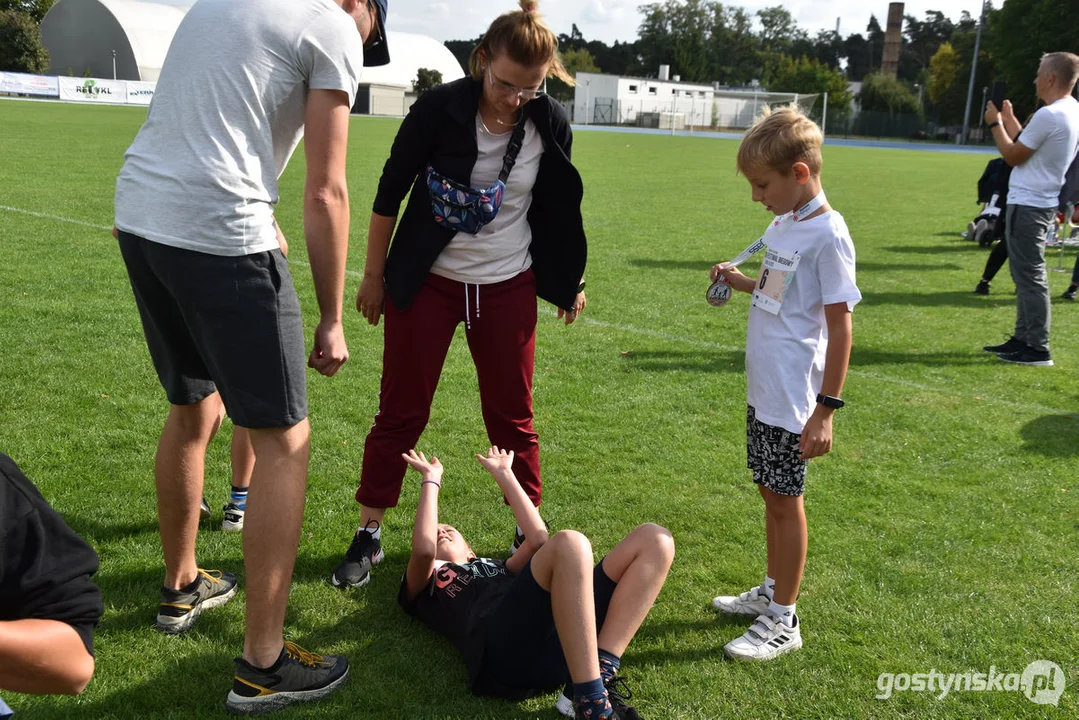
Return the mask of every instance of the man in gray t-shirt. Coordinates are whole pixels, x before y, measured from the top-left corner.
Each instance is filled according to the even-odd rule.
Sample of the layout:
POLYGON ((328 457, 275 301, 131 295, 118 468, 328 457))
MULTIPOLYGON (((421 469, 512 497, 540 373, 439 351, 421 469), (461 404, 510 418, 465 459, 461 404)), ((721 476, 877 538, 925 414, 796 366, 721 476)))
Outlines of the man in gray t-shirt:
POLYGON ((165 633, 184 633, 202 611, 221 605, 237 592, 233 574, 199 570, 194 555, 206 449, 226 410, 236 425, 250 430, 255 460, 244 530, 247 612, 245 641, 227 706, 240 713, 258 712, 326 695, 346 680, 349 665, 344 657, 315 655, 283 640, 283 623, 303 513, 309 446, 302 318, 288 265, 281 251, 272 209, 279 199, 278 179, 305 131, 304 228, 320 314, 307 364, 325 376, 334 375, 349 358, 341 321, 349 213, 345 168, 350 113, 362 66, 388 63, 385 32, 386 0, 199 0, 184 17, 170 46, 147 118, 127 153, 115 187, 115 227, 154 366, 171 405, 156 455, 155 481, 166 572, 156 626, 165 633))

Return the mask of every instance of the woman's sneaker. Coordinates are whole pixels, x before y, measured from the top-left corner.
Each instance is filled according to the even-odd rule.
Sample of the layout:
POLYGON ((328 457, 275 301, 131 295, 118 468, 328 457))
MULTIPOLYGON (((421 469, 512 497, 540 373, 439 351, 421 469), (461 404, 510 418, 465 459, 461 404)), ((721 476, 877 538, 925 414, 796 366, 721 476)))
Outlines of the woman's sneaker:
POLYGON ((230 501, 224 508, 224 518, 222 524, 222 530, 227 531, 242 531, 244 522, 245 509, 230 501))
POLYGON ((757 617, 754 623, 744 635, 724 645, 725 654, 732 659, 766 661, 802 647, 802 641, 800 633, 800 622, 797 616, 793 616, 792 625, 788 625, 782 621, 777 620, 766 612, 757 617))
POLYGON ((760 586, 757 586, 737 596, 719 596, 714 598, 712 602, 714 608, 723 614, 741 616, 750 616, 755 617, 760 615, 766 611, 770 605, 771 599, 765 594, 760 586))
POLYGON ((234 596, 237 590, 236 578, 233 574, 214 570, 208 571, 199 569, 196 581, 186 588, 175 590, 163 587, 161 591, 161 600, 156 621, 157 629, 167 634, 177 634, 188 630, 195 622, 201 612, 222 605, 234 596))
POLYGON ((349 670, 348 660, 342 656, 324 656, 309 652, 291 642, 285 642, 280 656, 272 666, 264 669, 257 668, 241 658, 236 658, 234 684, 227 698, 226 707, 229 711, 238 714, 261 714, 275 711, 290 704, 318 700, 332 693, 346 681, 349 670))
POLYGON ((200 505, 200 520, 206 519, 210 517, 212 513, 211 509, 205 497, 202 497, 200 505))
POLYGON ((337 567, 331 577, 334 587, 360 587, 369 582, 373 565, 382 561, 384 554, 379 539, 365 529, 360 529, 354 536, 345 557, 337 567))

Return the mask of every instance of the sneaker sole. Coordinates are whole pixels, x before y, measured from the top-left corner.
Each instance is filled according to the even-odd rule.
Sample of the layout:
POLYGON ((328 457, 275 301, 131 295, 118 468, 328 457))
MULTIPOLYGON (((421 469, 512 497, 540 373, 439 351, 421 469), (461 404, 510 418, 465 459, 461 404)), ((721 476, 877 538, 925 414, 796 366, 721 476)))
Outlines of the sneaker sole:
POLYGON ((238 695, 230 691, 225 704, 227 710, 231 713, 241 715, 257 715, 275 712, 291 704, 316 701, 325 697, 337 690, 347 679, 349 675, 350 667, 341 677, 324 687, 311 690, 290 692, 282 691, 269 696, 248 698, 238 695))
MULTIPOLYGON (((331 578, 332 583, 335 587, 342 588, 358 588, 367 584, 371 578, 372 572, 370 571, 358 581, 353 583, 344 582, 339 580, 335 572, 331 578)), ((381 547, 378 552, 371 558, 372 568, 383 560, 384 556, 384 551, 381 547)))
POLYGON ((575 718, 575 711, 572 699, 560 693, 560 694, 555 706, 556 710, 562 715, 569 718, 575 718))
POLYGON ((764 662, 772 660, 793 651, 801 648, 804 644, 800 636, 788 645, 780 649, 776 649, 766 655, 745 655, 732 652, 726 645, 724 648, 724 654, 729 658, 736 661, 757 662, 764 662))
POLYGON ((243 530, 243 522, 242 518, 239 522, 232 522, 226 519, 222 524, 222 530, 228 532, 237 532, 243 530))
POLYGON ((727 603, 721 602, 720 597, 715 597, 712 602, 713 608, 718 612, 725 615, 736 616, 756 617, 763 613, 768 609, 768 604, 758 608, 739 610, 734 609, 727 603))
POLYGON ((197 605, 186 615, 180 618, 163 617, 159 614, 156 621, 157 630, 166 634, 181 634, 192 627, 200 614, 204 611, 219 607, 235 596, 239 586, 234 586, 224 594, 210 598, 197 605))
POLYGON ((1025 361, 1009 360, 999 354, 998 353, 998 358, 1004 362, 1021 365, 1043 367, 1052 367, 1055 363, 1050 359, 1042 361, 1025 361))

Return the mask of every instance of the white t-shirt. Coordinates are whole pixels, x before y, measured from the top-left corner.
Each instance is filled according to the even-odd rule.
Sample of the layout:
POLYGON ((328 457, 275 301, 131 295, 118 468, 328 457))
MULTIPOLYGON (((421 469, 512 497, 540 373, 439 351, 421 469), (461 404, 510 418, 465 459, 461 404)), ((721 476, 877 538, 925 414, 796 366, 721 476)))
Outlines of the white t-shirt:
POLYGON ((362 39, 353 20, 333 0, 198 0, 180 24, 168 52, 146 120, 127 153, 117 181, 115 203, 116 227, 155 242, 214 255, 241 256, 277 248, 276 231, 272 224, 273 206, 279 201, 278 179, 303 135, 304 111, 309 89, 343 90, 353 104, 363 63, 362 39))
MULTIPOLYGON (((532 236, 527 216, 532 200, 532 192, 543 151, 543 142, 533 122, 526 119, 524 138, 514 166, 509 176, 499 211, 495 218, 474 235, 459 232, 439 255, 431 270, 434 274, 468 284, 492 284, 513 278, 531 267, 532 261, 529 251, 532 236)), ((474 188, 488 188, 498 179, 512 131, 492 133, 485 127, 478 112, 476 118, 476 138, 479 152, 468 184, 474 188)))
POLYGON ((827 344, 827 330, 824 305, 846 302, 851 310, 862 297, 855 280, 855 249, 844 220, 838 212, 831 211, 800 222, 791 222, 789 217, 766 233, 767 249, 747 325, 746 364, 748 404, 754 407, 758 421, 796 433, 801 433, 815 406, 822 382, 827 344))
POLYGON ((1038 208, 1056 208, 1067 170, 1079 150, 1079 103, 1070 95, 1038 110, 1023 130, 1017 141, 1036 152, 1025 162, 1013 169, 1009 183, 1008 203, 1038 208))

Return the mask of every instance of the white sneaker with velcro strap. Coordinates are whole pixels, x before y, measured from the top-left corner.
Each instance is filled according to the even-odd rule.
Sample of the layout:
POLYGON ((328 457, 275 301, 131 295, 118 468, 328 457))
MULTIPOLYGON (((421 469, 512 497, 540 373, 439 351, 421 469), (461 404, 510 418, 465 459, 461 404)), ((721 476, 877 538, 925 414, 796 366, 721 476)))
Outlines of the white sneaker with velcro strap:
POLYGON ((770 605, 771 599, 764 592, 761 586, 757 586, 737 596, 719 596, 714 598, 712 603, 714 608, 721 613, 729 615, 757 617, 765 612, 770 605))
POLYGON ((766 661, 802 647, 802 640, 800 632, 800 622, 796 614, 790 626, 766 613, 757 616, 753 624, 744 635, 724 645, 725 654, 732 659, 766 661))

